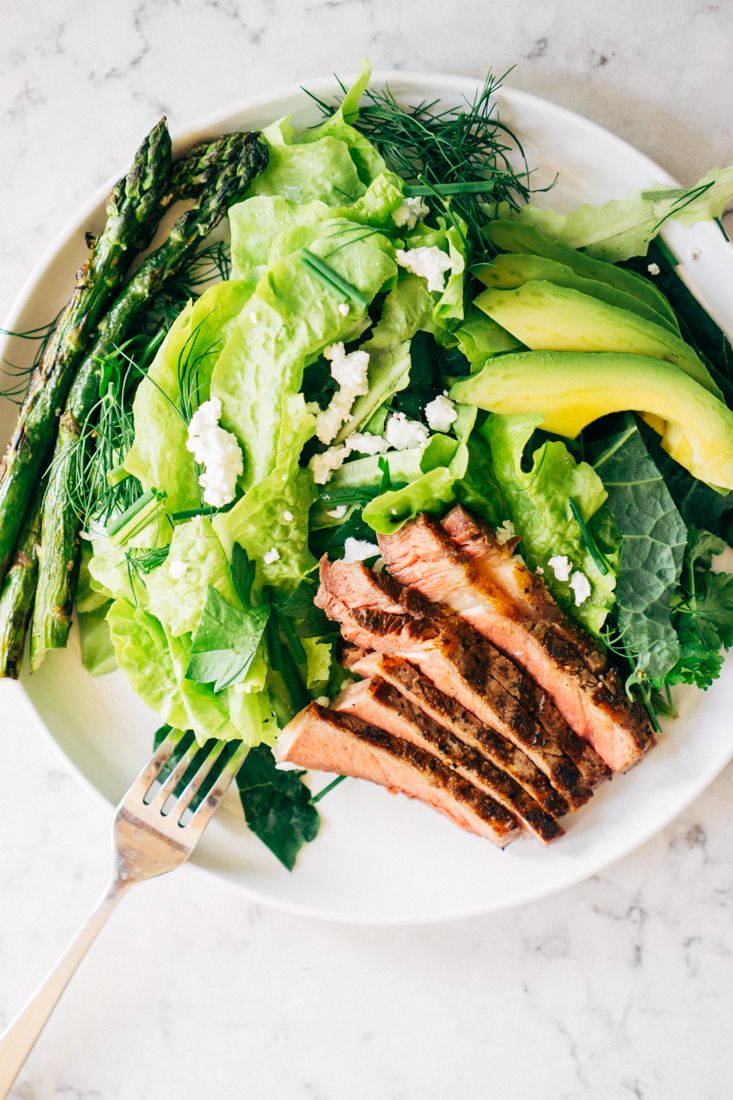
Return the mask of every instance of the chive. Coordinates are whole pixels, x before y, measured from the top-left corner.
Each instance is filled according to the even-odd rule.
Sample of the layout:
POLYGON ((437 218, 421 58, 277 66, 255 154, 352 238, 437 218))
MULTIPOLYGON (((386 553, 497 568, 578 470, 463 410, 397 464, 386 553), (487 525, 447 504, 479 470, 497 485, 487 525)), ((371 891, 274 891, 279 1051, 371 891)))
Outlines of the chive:
POLYGON ((595 564, 602 575, 605 576, 609 574, 609 566, 604 556, 598 547, 594 537, 583 517, 577 501, 571 496, 569 499, 569 504, 572 514, 580 529, 583 540, 595 564))
POLYGON ((472 181, 450 183, 445 183, 406 185, 403 190, 406 197, 418 197, 434 195, 445 197, 460 195, 487 194, 494 190, 494 182, 490 180, 472 181))
POLYGON ((151 489, 144 493, 124 511, 118 516, 107 524, 106 531, 107 535, 112 536, 116 534, 148 504, 153 500, 157 498, 157 490, 151 489))
POLYGON ((364 310, 368 309, 369 299, 351 284, 340 276, 336 271, 308 249, 303 249, 301 255, 301 263, 316 277, 325 285, 350 299, 364 310))
POLYGON ((309 805, 315 805, 346 778, 348 777, 342 775, 337 777, 329 783, 317 793, 311 796, 309 800, 309 805))
POLYGON ((185 520, 199 516, 207 516, 227 512, 234 506, 235 500, 230 503, 221 507, 215 506, 205 506, 179 511, 171 514, 171 520, 176 521, 185 520))
POLYGON ((131 476, 122 463, 109 470, 106 475, 107 484, 111 487, 113 487, 121 483, 131 476))

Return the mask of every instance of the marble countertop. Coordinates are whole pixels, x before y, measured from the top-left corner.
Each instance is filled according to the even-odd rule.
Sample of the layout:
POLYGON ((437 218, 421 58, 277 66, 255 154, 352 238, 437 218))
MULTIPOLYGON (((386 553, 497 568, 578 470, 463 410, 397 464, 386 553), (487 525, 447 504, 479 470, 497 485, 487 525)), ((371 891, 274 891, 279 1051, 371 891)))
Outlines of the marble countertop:
MULTIPOLYGON (((347 927, 302 920, 248 904, 223 885, 190 869, 135 891, 116 914, 72 984, 12 1093, 16 1100, 129 1100, 266 1097, 282 1100, 438 1100, 463 1094, 549 1100, 719 1098, 730 1088, 733 1058, 729 1035, 733 996, 733 859, 729 842, 733 771, 730 767, 685 815, 632 856, 581 886, 520 910, 452 926, 412 929, 347 927)), ((85 197, 118 166, 156 115, 166 113, 175 129, 227 101, 281 83, 354 68, 365 53, 378 68, 431 69, 475 75, 516 65, 512 83, 586 114, 636 144, 685 182, 733 158, 731 128, 730 8, 701 0, 515 1, 457 0, 448 7, 433 0, 207 0, 39 0, 31 7, 5 4, 0 50, 0 115, 4 153, 0 187, 0 314, 4 314, 37 256, 85 197)), ((0 1030, 58 954, 95 899, 107 872, 109 815, 78 786, 14 685, 0 684, 0 1030)))

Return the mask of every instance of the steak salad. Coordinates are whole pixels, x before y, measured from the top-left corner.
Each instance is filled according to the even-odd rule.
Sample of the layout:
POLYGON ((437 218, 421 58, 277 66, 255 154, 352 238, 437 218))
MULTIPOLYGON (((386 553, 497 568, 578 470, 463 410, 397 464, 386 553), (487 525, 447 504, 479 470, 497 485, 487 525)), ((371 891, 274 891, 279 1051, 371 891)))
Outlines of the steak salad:
POLYGON ((371 90, 368 65, 338 103, 316 101, 322 120, 300 133, 286 117, 255 133, 230 134, 200 143, 174 161, 164 119, 153 128, 115 189, 68 304, 48 326, 20 335, 37 342, 28 380, 13 374, 6 393, 21 409, 0 473, 0 676, 16 677, 25 658, 33 672, 66 643, 75 613, 84 665, 95 676, 119 668, 167 729, 188 731, 180 750, 215 739, 250 746, 237 780, 247 823, 289 870, 319 829, 319 801, 347 775, 424 802, 466 830, 504 847, 525 832, 544 845, 558 839, 600 786, 639 763, 674 718, 677 685, 711 686, 733 641, 733 576, 724 567, 733 527, 733 347, 685 286, 662 232, 669 219, 685 225, 719 218, 733 197, 733 168, 711 172, 690 189, 655 187, 561 214, 536 193, 519 139, 499 120, 492 77, 471 103, 402 105, 388 89, 371 90), (187 199, 166 238, 157 229, 165 213, 187 199), (337 777, 313 793, 306 770, 337 777))

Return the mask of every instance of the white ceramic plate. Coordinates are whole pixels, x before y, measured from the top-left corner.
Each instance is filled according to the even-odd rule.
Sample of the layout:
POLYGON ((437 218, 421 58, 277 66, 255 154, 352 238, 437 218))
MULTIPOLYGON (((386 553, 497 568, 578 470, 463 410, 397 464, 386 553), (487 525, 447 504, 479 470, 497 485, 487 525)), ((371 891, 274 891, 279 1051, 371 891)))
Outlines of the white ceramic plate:
MULTIPOLYGON (((251 899, 305 915, 354 922, 415 923, 450 920, 493 911, 538 898, 586 878, 631 851, 663 827, 703 791, 733 755, 729 713, 733 668, 730 661, 721 680, 710 693, 683 692, 680 718, 668 726, 657 749, 632 774, 615 779, 567 823, 568 836, 548 850, 525 838, 505 852, 462 832, 430 810, 365 783, 346 781, 323 801, 321 836, 303 851, 291 875, 244 829, 237 797, 232 795, 212 824, 193 862, 231 883, 251 899)), ((94 680, 82 670, 74 636, 67 651, 51 655, 39 673, 22 681, 32 706, 87 786, 111 804, 118 800, 150 751, 155 717, 135 696, 120 673, 94 680)), ((616 137, 576 115, 526 94, 508 89, 501 94, 502 117, 521 135, 530 164, 538 166, 537 184, 560 177, 550 199, 555 207, 623 195, 629 187, 673 181, 660 168, 616 137)), ((102 226, 107 187, 100 190, 50 249, 21 292, 6 326, 17 331, 45 322, 64 301, 74 272, 84 259, 84 232, 102 226)), ((684 275, 722 326, 733 333, 733 252, 715 226, 704 224, 686 232, 673 225, 664 236, 682 259, 690 247, 701 249, 698 259, 683 263, 684 275)), ((299 126, 314 122, 313 104, 295 87, 227 107, 179 138, 179 152, 199 138, 228 130, 259 127, 290 112, 299 126)), ((473 95, 479 86, 472 79, 388 72, 375 78, 375 85, 386 83, 405 101, 440 98, 449 106, 473 95)), ((28 349, 10 342, 0 352, 9 362, 21 362, 28 349)), ((305 83, 320 96, 332 96, 337 89, 332 79, 305 83)), ((3 408, 0 435, 8 438, 13 414, 3 408)))

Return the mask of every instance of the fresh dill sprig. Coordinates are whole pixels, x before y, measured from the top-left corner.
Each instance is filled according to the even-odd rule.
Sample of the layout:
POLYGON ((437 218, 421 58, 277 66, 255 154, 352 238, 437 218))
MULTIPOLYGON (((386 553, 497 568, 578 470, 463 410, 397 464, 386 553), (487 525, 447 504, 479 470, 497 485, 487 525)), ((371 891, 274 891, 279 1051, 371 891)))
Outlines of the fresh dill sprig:
POLYGON ((10 330, 0 327, 0 335, 20 340, 36 343, 33 359, 28 366, 19 366, 6 361, 4 365, 6 374, 10 375, 12 381, 10 385, 4 388, 0 388, 0 399, 6 399, 15 404, 21 404, 34 371, 40 364, 44 356, 49 343, 55 334, 59 313, 52 320, 42 325, 30 329, 19 331, 10 330))
MULTIPOLYGON (((495 250, 485 234, 485 205, 506 202, 515 210, 526 201, 532 191, 530 172, 521 143, 514 132, 499 119, 495 98, 505 76, 496 78, 490 71, 482 87, 475 96, 458 107, 443 108, 437 100, 424 100, 415 106, 401 105, 390 88, 365 90, 364 103, 354 124, 379 150, 390 168, 408 183, 408 194, 428 195, 440 203, 451 220, 466 222, 470 242, 477 252, 493 254, 495 250)), ((311 96, 324 115, 331 115, 338 105, 311 96)))

